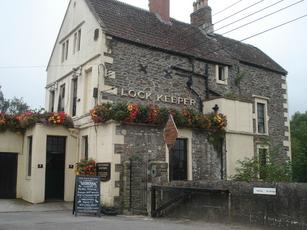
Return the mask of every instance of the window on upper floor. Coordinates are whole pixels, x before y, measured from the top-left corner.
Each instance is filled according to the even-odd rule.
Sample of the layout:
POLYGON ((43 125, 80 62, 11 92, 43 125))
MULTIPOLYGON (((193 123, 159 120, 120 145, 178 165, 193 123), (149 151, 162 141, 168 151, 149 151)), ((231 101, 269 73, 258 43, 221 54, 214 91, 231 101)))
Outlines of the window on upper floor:
POLYGON ((74 40, 73 53, 75 53, 79 51, 80 51, 81 47, 81 29, 78 30, 78 31, 74 33, 74 40))
POLYGON ((69 40, 67 40, 63 42, 62 45, 62 60, 61 58, 62 63, 66 60, 68 59, 69 45, 69 40))
POLYGON ((58 103, 58 112, 64 112, 65 110, 64 105, 65 107, 65 84, 64 84, 60 86, 59 98, 58 103))
POLYGON ((94 34, 94 41, 97 41, 99 37, 99 29, 95 29, 94 34))
POLYGON ((73 117, 76 116, 77 110, 77 94, 78 90, 77 92, 78 88, 78 78, 74 78, 73 80, 72 78, 72 92, 71 90, 72 94, 72 115, 73 117))
POLYGON ((267 103, 268 103, 266 99, 259 98, 255 98, 255 109, 256 127, 256 133, 258 134, 267 135, 268 133, 268 114, 267 103))
POLYGON ((55 91, 53 90, 52 89, 49 93, 49 112, 54 112, 54 108, 55 98, 55 91))
POLYGON ((228 75, 228 66, 218 65, 216 65, 216 81, 218 84, 222 84, 227 85, 228 75))
POLYGON ((89 149, 88 136, 82 136, 82 146, 81 159, 88 160, 89 158, 89 149))

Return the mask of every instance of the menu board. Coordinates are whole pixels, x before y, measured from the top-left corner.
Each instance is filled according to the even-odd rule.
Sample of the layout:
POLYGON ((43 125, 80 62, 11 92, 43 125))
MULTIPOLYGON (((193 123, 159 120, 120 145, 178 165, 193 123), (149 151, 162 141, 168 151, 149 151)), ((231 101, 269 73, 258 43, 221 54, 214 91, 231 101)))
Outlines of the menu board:
POLYGON ((75 189, 74 208, 73 212, 76 216, 81 213, 82 214, 95 214, 99 216, 100 218, 101 214, 100 193, 100 177, 88 176, 76 176, 75 189))
POLYGON ((111 163, 98 163, 96 164, 96 168, 97 176, 99 176, 100 177, 102 182, 106 182, 110 180, 111 178, 111 163))

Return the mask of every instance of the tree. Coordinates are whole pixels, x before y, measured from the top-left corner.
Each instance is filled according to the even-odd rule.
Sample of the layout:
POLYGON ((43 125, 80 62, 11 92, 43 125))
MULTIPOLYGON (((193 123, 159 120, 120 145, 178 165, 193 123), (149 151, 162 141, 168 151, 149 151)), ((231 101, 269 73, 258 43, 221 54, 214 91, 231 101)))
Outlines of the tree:
POLYGON ((291 163, 289 160, 285 162, 279 162, 279 155, 280 151, 281 150, 277 149, 270 152, 267 157, 267 162, 265 165, 261 165, 257 156, 250 159, 248 158, 242 161, 238 161, 239 165, 236 169, 236 175, 233 176, 232 179, 238 181, 242 181, 251 182, 255 181, 274 182, 292 182, 292 170, 291 163))
POLYGON ((303 113, 296 112, 293 116, 291 122, 291 140, 292 150, 293 172, 293 177, 294 181, 299 182, 307 182, 307 112, 303 113))
POLYGON ((1 113, 18 114, 28 111, 30 107, 28 106, 26 102, 23 101, 23 98, 18 98, 14 97, 13 99, 5 99, 3 94, 1 90, 1 85, 0 88, 0 111, 1 113))

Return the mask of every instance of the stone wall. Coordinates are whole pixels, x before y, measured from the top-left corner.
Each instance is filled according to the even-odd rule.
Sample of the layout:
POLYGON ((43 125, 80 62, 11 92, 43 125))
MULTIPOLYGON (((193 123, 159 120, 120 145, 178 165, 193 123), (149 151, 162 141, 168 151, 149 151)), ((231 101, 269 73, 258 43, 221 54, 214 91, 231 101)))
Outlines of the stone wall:
MULTIPOLYGON (((166 148, 163 138, 163 127, 143 125, 127 125, 123 124, 117 127, 116 134, 124 136, 124 144, 115 146, 114 152, 121 155, 121 165, 117 165, 117 169, 120 173, 120 179, 119 183, 120 191, 120 195, 116 200, 117 206, 122 207, 123 212, 134 214, 145 214, 147 209, 147 204, 149 185, 153 183, 164 184, 168 182, 168 166, 166 148)), ((221 172, 220 155, 208 140, 208 134, 203 131, 193 131, 192 146, 192 177, 194 181, 201 180, 217 180, 221 178, 221 172)))
MULTIPOLYGON (((167 185, 179 188, 190 187, 198 189, 208 189, 191 193, 181 202, 164 212, 165 216, 170 216, 178 218, 187 218, 197 220, 225 222, 231 223, 236 222, 255 225, 263 225, 273 227, 279 229, 303 230, 307 229, 307 184, 266 183, 259 182, 255 183, 221 181, 219 182, 196 182, 192 183, 186 182, 174 182, 167 185), (277 193, 276 196, 264 195, 257 195, 253 194, 253 187, 268 188, 276 188, 277 193)), ((164 198, 171 197, 175 198, 176 194, 180 194, 181 189, 177 190, 169 190, 164 193, 163 200, 158 202, 163 204, 168 201, 164 198)))
MULTIPOLYGON (((167 66, 176 66, 187 70, 192 71, 192 63, 194 63, 193 88, 204 100, 206 94, 204 73, 206 63, 198 60, 191 60, 186 57, 168 53, 154 49, 135 45, 113 38, 112 43, 112 52, 113 64, 108 64, 107 69, 115 73, 114 77, 106 78, 104 84, 117 87, 117 95, 107 93, 103 93, 103 99, 115 101, 134 101, 142 103, 154 103, 164 107, 183 108, 182 104, 179 105, 174 103, 141 99, 121 96, 121 89, 129 89, 140 90, 157 94, 193 99, 197 102, 191 107, 198 109, 199 98, 185 86, 191 74, 177 69, 170 72, 172 74, 168 75, 164 71, 170 71, 167 66), (147 66, 146 72, 141 70, 140 65, 147 66)), ((239 98, 254 102, 254 95, 265 97, 269 98, 268 103, 269 127, 269 136, 255 136, 255 151, 257 143, 265 143, 270 142, 272 149, 280 148, 282 153, 280 159, 284 160, 289 153, 289 135, 288 118, 286 81, 284 77, 277 73, 237 62, 234 66, 229 66, 229 76, 227 85, 219 84, 216 81, 216 67, 214 63, 209 63, 209 87, 212 92, 231 98, 239 98), (242 79, 238 82, 238 72, 244 75, 242 79)))

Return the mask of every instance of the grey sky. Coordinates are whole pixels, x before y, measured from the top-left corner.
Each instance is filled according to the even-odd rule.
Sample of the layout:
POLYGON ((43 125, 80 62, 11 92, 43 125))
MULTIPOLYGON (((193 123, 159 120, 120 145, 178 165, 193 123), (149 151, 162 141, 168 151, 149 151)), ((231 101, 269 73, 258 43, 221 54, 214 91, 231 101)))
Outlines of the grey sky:
MULTIPOLYGON (((12 0, 1 2, 0 26, 1 30, 0 43, 0 84, 6 99, 14 96, 21 97, 33 107, 44 107, 46 74, 45 69, 48 61, 69 0, 12 0)), ((269 55, 289 72, 288 79, 290 113, 297 111, 303 112, 307 110, 306 64, 307 58, 307 17, 298 21, 246 41, 244 41, 256 46, 269 55)), ((307 14, 307 2, 302 0, 302 2, 286 10, 280 12, 275 15, 228 34, 226 36, 240 40, 300 16, 307 14)), ((171 0, 171 16, 181 21, 189 22, 189 16, 192 11, 193 0, 171 0)), ((275 6, 217 32, 222 34, 227 31, 294 3, 300 0, 285 0, 275 6)), ((281 0, 264 0, 251 8, 237 15, 215 25, 216 29, 281 0)), ((239 4, 213 17, 214 23, 252 4, 261 0, 242 0, 239 4)), ((213 10, 214 14, 239 0, 209 0, 209 4, 213 10)), ((147 9, 149 0, 121 0, 127 3, 147 9)))

